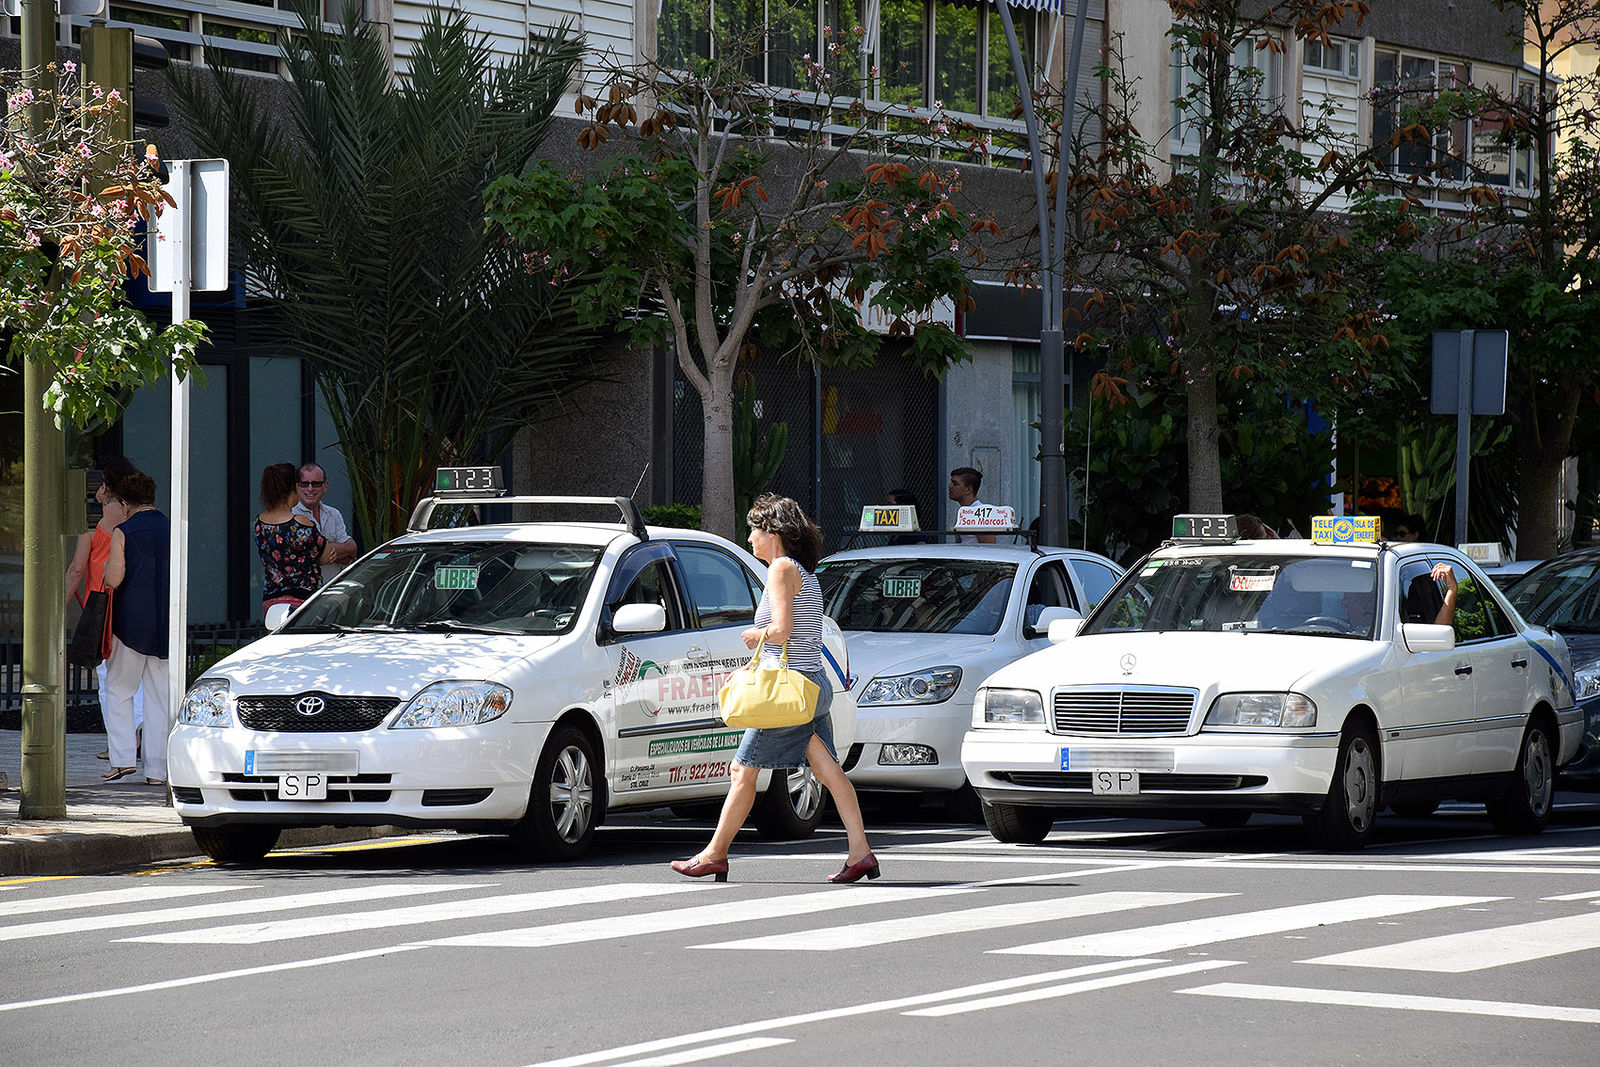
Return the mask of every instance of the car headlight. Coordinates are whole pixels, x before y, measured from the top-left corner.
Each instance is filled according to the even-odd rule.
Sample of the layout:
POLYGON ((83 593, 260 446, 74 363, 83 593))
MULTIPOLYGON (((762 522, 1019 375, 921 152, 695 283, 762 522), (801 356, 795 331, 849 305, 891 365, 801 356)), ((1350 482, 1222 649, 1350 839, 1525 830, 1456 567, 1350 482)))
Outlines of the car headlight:
POLYGON ((1269 693, 1225 693, 1217 697, 1206 717, 1205 726, 1283 727, 1288 728, 1312 727, 1316 725, 1316 706, 1308 697, 1295 693, 1269 693))
POLYGON ((228 680, 217 678, 203 679, 195 683, 182 700, 178 718, 181 725, 212 727, 227 727, 233 725, 233 703, 228 680))
POLYGON ((978 726, 1007 725, 1042 725, 1044 721, 1044 704, 1042 696, 1037 691, 1013 689, 985 688, 979 690, 974 702, 974 724, 978 726))
POLYGON ((899 675, 875 677, 866 686, 858 699, 858 706, 881 704, 931 704, 946 701, 957 691, 962 675, 961 668, 954 666, 940 666, 921 671, 899 675))
POLYGON ((504 685, 483 681, 443 681, 428 686, 409 702, 393 724, 391 729, 417 729, 470 726, 492 721, 509 711, 513 692, 504 685))
POLYGON ((1573 672, 1573 687, 1575 700, 1584 700, 1600 695, 1600 659, 1589 663, 1573 672))

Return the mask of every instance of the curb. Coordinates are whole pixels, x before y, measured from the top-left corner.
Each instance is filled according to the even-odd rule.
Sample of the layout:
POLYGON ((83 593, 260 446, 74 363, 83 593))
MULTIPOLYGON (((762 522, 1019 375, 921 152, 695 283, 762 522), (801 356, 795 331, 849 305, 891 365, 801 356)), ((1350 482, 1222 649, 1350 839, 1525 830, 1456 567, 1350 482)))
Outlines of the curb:
MULTIPOLYGON (((58 832, 45 836, 14 837, 0 836, 0 876, 48 876, 108 873, 124 868, 177 859, 203 857, 188 828, 134 834, 58 832)), ((339 844, 395 835, 401 832, 389 827, 318 827, 284 829, 278 849, 339 844)))

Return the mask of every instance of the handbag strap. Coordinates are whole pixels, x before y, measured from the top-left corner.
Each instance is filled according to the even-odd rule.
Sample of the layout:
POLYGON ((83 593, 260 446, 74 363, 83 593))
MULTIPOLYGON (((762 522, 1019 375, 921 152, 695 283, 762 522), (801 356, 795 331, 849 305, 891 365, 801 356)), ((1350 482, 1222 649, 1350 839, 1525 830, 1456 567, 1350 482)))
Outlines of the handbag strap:
MULTIPOLYGON (((759 666, 760 657, 765 643, 764 638, 760 638, 756 647, 749 665, 753 670, 759 666)), ((780 660, 780 668, 787 670, 787 641, 781 645, 780 660)))

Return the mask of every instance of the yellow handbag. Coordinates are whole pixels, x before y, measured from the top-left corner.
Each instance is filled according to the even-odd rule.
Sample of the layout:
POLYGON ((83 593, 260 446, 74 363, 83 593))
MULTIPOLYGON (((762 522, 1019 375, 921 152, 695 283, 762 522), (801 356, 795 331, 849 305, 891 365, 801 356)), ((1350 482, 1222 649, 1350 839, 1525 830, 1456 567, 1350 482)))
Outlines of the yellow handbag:
POLYGON ((794 726, 810 722, 815 712, 820 693, 819 685, 796 670, 787 667, 787 646, 782 646, 779 667, 759 667, 763 645, 759 643, 749 664, 733 673, 719 690, 718 697, 723 719, 727 726, 737 728, 772 728, 794 726))

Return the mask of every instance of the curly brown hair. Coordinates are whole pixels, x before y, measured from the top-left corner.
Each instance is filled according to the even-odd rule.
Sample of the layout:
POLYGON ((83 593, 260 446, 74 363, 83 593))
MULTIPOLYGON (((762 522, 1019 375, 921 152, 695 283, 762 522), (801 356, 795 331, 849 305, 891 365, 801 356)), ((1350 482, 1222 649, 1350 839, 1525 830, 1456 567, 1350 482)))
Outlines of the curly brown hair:
POLYGON ((822 532, 795 500, 768 492, 757 498, 747 514, 746 520, 748 527, 779 535, 782 541, 785 555, 793 559, 808 571, 813 570, 821 557, 823 542, 822 532))

